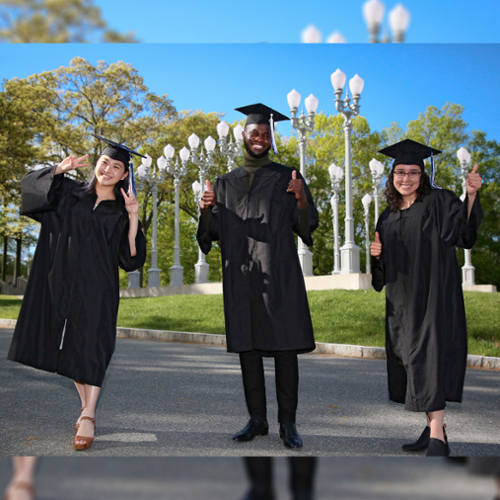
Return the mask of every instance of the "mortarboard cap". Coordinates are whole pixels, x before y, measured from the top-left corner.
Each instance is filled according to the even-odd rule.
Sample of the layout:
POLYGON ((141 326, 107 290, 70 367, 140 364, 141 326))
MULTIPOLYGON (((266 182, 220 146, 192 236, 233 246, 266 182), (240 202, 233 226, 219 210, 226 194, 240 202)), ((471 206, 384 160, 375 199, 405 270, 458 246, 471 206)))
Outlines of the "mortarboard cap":
POLYGON ((131 185, 134 196, 136 195, 136 190, 133 170, 131 162, 131 156, 132 154, 140 157, 145 158, 143 155, 123 145, 95 134, 91 134, 95 137, 107 143, 101 154, 106 155, 113 159, 120 161, 129 169, 129 181, 131 185))
POLYGON ((441 151, 419 143, 410 139, 406 139, 393 145, 387 147, 379 151, 379 152, 394 159, 392 168, 400 164, 412 165, 412 164, 421 166, 424 170, 424 160, 430 156, 436 155, 441 153, 441 151))
POLYGON ((274 123, 280 121, 288 120, 290 119, 286 116, 261 103, 250 105, 238 108, 235 108, 235 110, 247 116, 246 125, 255 124, 269 124, 271 133, 272 145, 274 153, 277 154, 277 149, 274 134, 274 123))

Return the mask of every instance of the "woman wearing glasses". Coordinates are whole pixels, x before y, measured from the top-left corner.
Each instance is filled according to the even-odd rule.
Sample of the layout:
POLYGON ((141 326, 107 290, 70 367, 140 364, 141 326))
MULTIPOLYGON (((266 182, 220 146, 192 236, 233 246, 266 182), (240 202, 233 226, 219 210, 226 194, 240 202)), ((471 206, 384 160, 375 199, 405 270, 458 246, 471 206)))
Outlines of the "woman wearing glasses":
POLYGON ((371 244, 372 266, 372 285, 378 291, 386 287, 386 342, 389 394, 390 400, 404 404, 407 410, 426 413, 427 425, 417 441, 403 446, 404 451, 421 451, 427 449, 427 456, 449 455, 450 450, 444 428, 444 411, 447 401, 461 402, 467 360, 467 331, 460 272, 454 247, 471 248, 475 242, 482 212, 477 192, 481 185, 481 178, 475 165, 467 180, 467 196, 463 202, 449 190, 439 188, 424 170, 424 159, 441 152, 411 140, 406 140, 379 151, 395 159, 386 184, 387 207, 378 220, 375 241, 371 244))

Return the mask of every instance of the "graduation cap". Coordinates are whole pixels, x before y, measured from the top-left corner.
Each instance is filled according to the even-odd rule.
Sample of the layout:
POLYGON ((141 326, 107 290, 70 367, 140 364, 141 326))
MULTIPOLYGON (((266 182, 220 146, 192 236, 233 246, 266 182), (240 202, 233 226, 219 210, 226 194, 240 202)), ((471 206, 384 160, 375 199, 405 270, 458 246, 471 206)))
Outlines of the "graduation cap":
POLYGON ((274 154, 278 154, 274 134, 274 123, 281 121, 288 120, 290 119, 286 116, 261 103, 250 105, 234 109, 247 116, 246 125, 255 124, 269 124, 270 126, 272 147, 274 154))
POLYGON ((136 195, 136 191, 133 170, 133 165, 131 162, 131 155, 135 155, 140 157, 145 158, 143 155, 123 145, 95 134, 91 134, 95 137, 107 143, 107 144, 101 154, 106 155, 113 159, 120 161, 124 164, 126 168, 129 167, 129 176, 134 196, 136 195))
POLYGON ((406 139, 393 145, 386 147, 378 152, 395 159, 392 166, 393 170, 398 165, 402 164, 409 165, 419 165, 423 171, 424 169, 424 160, 430 156, 431 161, 431 176, 430 180, 432 189, 442 189, 434 183, 435 168, 434 165, 434 155, 440 154, 442 151, 436 149, 422 144, 410 139, 406 139))

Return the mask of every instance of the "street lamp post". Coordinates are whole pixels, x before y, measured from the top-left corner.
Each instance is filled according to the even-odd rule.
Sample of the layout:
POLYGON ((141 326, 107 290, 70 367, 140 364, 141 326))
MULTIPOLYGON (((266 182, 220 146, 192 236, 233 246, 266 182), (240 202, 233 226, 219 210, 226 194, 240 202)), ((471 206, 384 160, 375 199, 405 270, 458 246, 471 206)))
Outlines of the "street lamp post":
POLYGON ((359 247, 355 245, 354 238, 354 226, 352 200, 352 181, 351 158, 351 136, 352 124, 351 117, 359 115, 359 105, 360 95, 364 87, 364 83, 363 79, 356 75, 349 81, 349 85, 352 95, 352 105, 346 88, 346 98, 342 100, 343 89, 346 81, 346 75, 338 68, 331 76, 331 82, 334 89, 335 97, 335 103, 337 111, 343 115, 344 121, 345 145, 345 199, 346 206, 345 229, 345 243, 341 250, 341 274, 360 273, 359 247))
POLYGON ((186 167, 189 159, 190 153, 188 149, 184 147, 180 150, 179 155, 181 159, 181 166, 179 166, 178 158, 173 166, 171 162, 174 154, 174 149, 172 146, 168 145, 165 150, 170 146, 171 150, 165 152, 167 159, 167 172, 172 175, 174 179, 175 197, 175 231, 174 254, 174 262, 170 269, 170 286, 178 286, 183 284, 183 268, 180 263, 179 223, 179 191, 181 178, 186 175, 187 171, 186 167))
POLYGON ((343 169, 332 163, 328 168, 331 180, 332 192, 331 203, 333 215, 333 249, 334 265, 332 275, 340 274, 340 263, 339 240, 339 229, 338 206, 340 183, 344 174, 343 169))
MULTIPOLYGON (((464 265, 462 268, 463 285, 475 285, 475 269, 472 264, 471 251, 470 249, 464 249, 464 265)), ((462 196, 464 201, 467 193, 467 183, 468 171, 471 159, 470 153, 462 146, 456 153, 461 165, 462 170, 463 192, 462 196)))
POLYGON ((384 174, 385 168, 383 164, 379 161, 374 158, 369 162, 369 166, 371 171, 373 183, 373 187, 375 206, 375 226, 378 220, 379 214, 379 192, 380 184, 384 174))
MULTIPOLYGON (((294 88, 287 96, 288 103, 290 107, 291 119, 292 127, 298 131, 299 141, 300 167, 301 174, 307 183, 305 158, 306 152, 306 141, 307 133, 314 131, 314 120, 318 104, 318 100, 312 93, 305 101, 307 116, 302 109, 300 116, 297 116, 301 98, 301 96, 294 88)), ((298 254, 304 276, 313 276, 312 253, 304 242, 298 237, 298 254)))
MULTIPOLYGON (((216 142, 211 136, 207 137, 204 142, 206 154, 202 151, 198 156, 199 139, 194 133, 188 138, 188 142, 191 149, 190 154, 191 162, 199 167, 199 181, 193 182, 192 187, 198 212, 198 219, 200 215, 199 202, 200 204, 201 196, 205 188, 205 181, 209 168, 213 166, 213 158, 216 142)), ((208 283, 209 269, 209 265, 206 261, 205 255, 198 246, 198 260, 195 266, 195 284, 208 283)))
POLYGON ((231 136, 229 143, 227 141, 227 136, 229 132, 229 126, 226 122, 222 121, 217 125, 217 130, 219 137, 219 146, 221 155, 227 158, 228 164, 228 172, 232 171, 236 165, 235 158, 241 155, 242 151, 241 149, 243 142, 242 132, 245 129, 239 124, 234 128, 233 133, 236 142, 234 143, 231 136))
POLYGON ((151 266, 148 272, 148 287, 157 287, 161 286, 160 276, 161 272, 157 265, 157 204, 158 184, 164 182, 164 172, 166 164, 166 159, 162 156, 157 161, 158 171, 154 166, 151 170, 152 158, 148 155, 141 160, 141 164, 137 170, 139 181, 138 188, 143 189, 145 181, 150 184, 153 196, 153 217, 152 226, 153 236, 151 258, 151 266))
POLYGON ((365 194, 362 199, 362 203, 364 208, 365 232, 365 241, 366 263, 366 274, 370 274, 371 270, 370 261, 369 225, 369 214, 370 206, 372 198, 369 194, 365 194))

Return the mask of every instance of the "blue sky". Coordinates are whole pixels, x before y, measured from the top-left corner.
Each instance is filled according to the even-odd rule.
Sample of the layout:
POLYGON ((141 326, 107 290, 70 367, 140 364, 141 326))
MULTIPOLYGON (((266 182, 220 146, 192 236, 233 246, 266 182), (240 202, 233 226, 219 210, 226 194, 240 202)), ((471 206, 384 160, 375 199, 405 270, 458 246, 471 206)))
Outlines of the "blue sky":
MULTIPOLYGON (((465 106, 464 118, 471 128, 485 130, 488 138, 500 140, 500 100, 498 96, 498 83, 500 79, 500 45, 414 44, 375 45, 371 44, 314 45, 298 44, 206 44, 73 45, 69 44, 39 45, 1 44, 0 49, 0 78, 23 77, 69 64, 72 57, 81 56, 93 63, 104 59, 108 64, 121 59, 136 68, 150 90, 158 94, 168 94, 178 111, 187 109, 226 113, 225 120, 231 122, 242 117, 233 108, 261 101, 285 114, 289 111, 286 94, 294 88, 305 98, 312 92, 319 100, 318 111, 336 115, 330 75, 339 67, 349 79, 357 73, 366 81, 361 100, 361 114, 367 118, 372 130, 379 130, 397 121, 403 128, 430 104, 440 108, 448 101, 465 106)), ((284 136, 291 133, 289 124, 280 123, 277 128, 284 136)))
MULTIPOLYGON (((176 43, 252 43, 256 42, 281 43, 300 43, 300 32, 311 23, 318 27, 325 37, 336 31, 340 31, 349 43, 362 43, 367 41, 368 35, 362 12, 363 0, 273 0, 265 2, 225 0, 186 0, 182 1, 148 0, 95 0, 95 4, 101 8, 104 18, 110 27, 122 32, 134 31, 139 38, 145 42, 176 43)), ((473 2, 461 0, 384 0, 386 12, 382 26, 389 30, 388 13, 399 2, 410 11, 411 19, 407 34, 407 43, 489 43, 500 42, 498 23, 500 16, 500 2, 496 0, 477 0, 473 2)))

